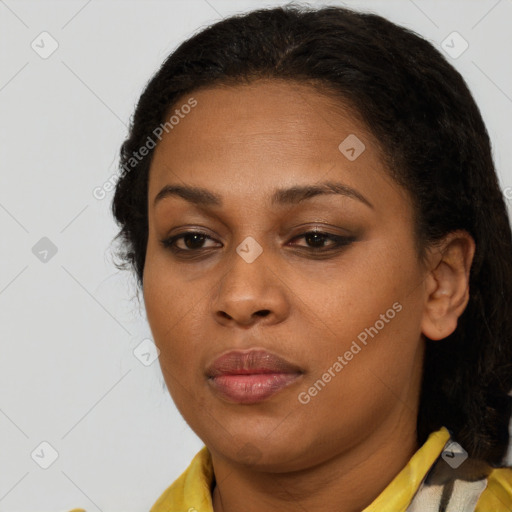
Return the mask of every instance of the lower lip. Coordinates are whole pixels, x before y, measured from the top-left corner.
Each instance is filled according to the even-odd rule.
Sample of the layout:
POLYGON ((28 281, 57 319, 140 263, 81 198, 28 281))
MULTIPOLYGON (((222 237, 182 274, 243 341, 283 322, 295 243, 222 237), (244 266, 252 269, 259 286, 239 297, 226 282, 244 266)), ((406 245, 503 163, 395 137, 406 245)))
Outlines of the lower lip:
POLYGON ((292 373, 276 373, 274 374, 221 375, 208 379, 212 387, 222 396, 229 401, 244 404, 248 404, 257 403, 265 400, 294 382, 301 374, 292 373))

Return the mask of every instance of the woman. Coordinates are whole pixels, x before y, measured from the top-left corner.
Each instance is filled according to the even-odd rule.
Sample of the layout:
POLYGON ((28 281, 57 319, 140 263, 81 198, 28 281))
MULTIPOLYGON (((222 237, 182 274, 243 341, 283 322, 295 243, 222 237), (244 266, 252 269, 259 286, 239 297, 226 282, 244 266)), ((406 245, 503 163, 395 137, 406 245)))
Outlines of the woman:
POLYGON ((205 445, 186 470, 158 499, 151 512, 184 511, 338 510, 343 512, 452 511, 504 512, 512 510, 512 468, 503 466, 508 443, 512 380, 512 238, 508 216, 492 160, 488 135, 479 111, 462 77, 428 41, 380 17, 337 7, 315 9, 289 6, 259 10, 226 19, 196 34, 172 53, 147 85, 136 108, 129 136, 121 149, 121 173, 113 202, 113 213, 120 226, 120 268, 132 267, 137 276, 166 384, 181 414, 205 445))

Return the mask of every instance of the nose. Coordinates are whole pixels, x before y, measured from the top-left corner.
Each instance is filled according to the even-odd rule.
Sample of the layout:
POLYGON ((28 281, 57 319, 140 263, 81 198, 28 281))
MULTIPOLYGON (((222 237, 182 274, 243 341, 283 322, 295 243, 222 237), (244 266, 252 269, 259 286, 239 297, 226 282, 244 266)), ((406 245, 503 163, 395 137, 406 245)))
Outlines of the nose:
POLYGON ((241 326, 248 327, 259 321, 268 324, 279 323, 288 315, 289 305, 286 291, 287 287, 278 275, 277 271, 263 252, 257 259, 249 263, 242 258, 238 253, 234 252, 217 286, 213 302, 213 311, 217 322, 224 325, 230 325, 237 324, 241 326))

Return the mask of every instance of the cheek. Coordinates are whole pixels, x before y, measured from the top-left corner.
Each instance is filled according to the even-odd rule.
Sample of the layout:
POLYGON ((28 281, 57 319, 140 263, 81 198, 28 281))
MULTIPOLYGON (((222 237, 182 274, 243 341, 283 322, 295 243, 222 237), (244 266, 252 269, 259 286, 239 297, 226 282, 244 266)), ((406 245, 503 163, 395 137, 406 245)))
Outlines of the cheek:
MULTIPOLYGON (((303 282, 301 294, 307 301, 311 320, 317 327, 315 343, 311 345, 310 361, 316 377, 318 373, 326 371, 341 356, 346 355, 347 365, 360 367, 366 373, 379 375, 385 365, 388 369, 383 372, 387 380, 397 385, 414 363, 421 332, 422 300, 422 273, 413 250, 409 249, 407 244, 391 244, 384 242, 368 244, 368 251, 361 250, 357 253, 366 255, 351 261, 347 260, 315 282, 303 282)), ((358 375, 351 372, 352 378, 359 379, 358 375)))
POLYGON ((189 335, 191 321, 200 305, 201 295, 192 287, 184 287, 164 256, 155 255, 148 249, 144 274, 143 288, 145 308, 148 321, 156 345, 160 351, 160 365, 164 368, 174 372, 183 367, 191 359, 193 352, 193 340, 189 335))
POLYGON ((348 257, 327 268, 322 274, 317 273, 314 280, 305 277, 301 285, 301 294, 318 318, 325 321, 326 327, 331 325, 336 328, 335 332, 354 335, 354 331, 374 324, 381 314, 385 314, 397 301, 403 304, 415 299, 415 295, 421 291, 422 276, 414 254, 398 245, 393 246, 384 240, 380 243, 372 242, 364 242, 348 257))
POLYGON ((148 242, 144 271, 143 289, 144 293, 144 300, 150 326, 159 329, 173 327, 179 329, 183 327, 186 314, 200 298, 201 294, 192 282, 188 287, 183 281, 183 277, 180 273, 180 268, 173 263, 169 253, 159 247, 153 235, 148 242))
MULTIPOLYGON (((329 301, 324 300, 314 311, 315 323, 319 326, 308 353, 309 374, 297 397, 298 403, 303 404, 308 401, 303 411, 308 413, 310 418, 319 418, 319 424, 328 424, 334 426, 330 436, 339 436, 335 426, 342 423, 351 424, 355 429, 374 421, 380 421, 398 404, 407 404, 412 411, 414 407, 414 391, 420 382, 421 374, 422 353, 420 321, 421 315, 421 296, 417 293, 411 294, 407 279, 390 280, 378 277, 377 272, 372 280, 367 272, 365 287, 361 285, 361 277, 356 272, 341 283, 334 283, 325 295, 330 297, 329 301)), ((310 298, 311 303, 315 303, 314 293, 310 298)))
POLYGON ((184 417, 189 418, 195 408, 201 404, 202 398, 192 391, 201 381, 202 376, 198 370, 201 366, 200 362, 199 337, 195 335, 191 326, 195 324, 195 318, 200 317, 198 299, 193 292, 176 285, 176 278, 168 272, 157 272, 154 259, 148 266, 144 281, 144 298, 148 322, 152 333, 154 342, 160 351, 159 358, 160 367, 169 392, 176 406, 184 417))

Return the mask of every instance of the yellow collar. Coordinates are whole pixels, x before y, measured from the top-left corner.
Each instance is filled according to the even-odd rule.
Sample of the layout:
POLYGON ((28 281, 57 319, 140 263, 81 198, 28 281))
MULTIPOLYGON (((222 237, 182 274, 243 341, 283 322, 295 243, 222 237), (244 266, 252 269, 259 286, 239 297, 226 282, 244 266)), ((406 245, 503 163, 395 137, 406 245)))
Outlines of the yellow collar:
MULTIPOLYGON (((450 437, 448 430, 443 427, 437 431, 430 434, 427 440, 423 445, 412 457, 407 464, 396 476, 375 500, 361 512, 404 512, 409 504, 424 478, 439 456, 450 437)), ((153 506, 149 512, 164 512, 177 510, 189 512, 213 512, 211 489, 214 477, 210 454, 206 447, 203 447, 192 460, 189 466, 173 484, 164 492, 153 506)))

